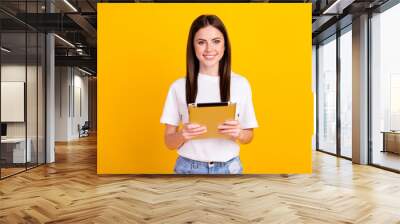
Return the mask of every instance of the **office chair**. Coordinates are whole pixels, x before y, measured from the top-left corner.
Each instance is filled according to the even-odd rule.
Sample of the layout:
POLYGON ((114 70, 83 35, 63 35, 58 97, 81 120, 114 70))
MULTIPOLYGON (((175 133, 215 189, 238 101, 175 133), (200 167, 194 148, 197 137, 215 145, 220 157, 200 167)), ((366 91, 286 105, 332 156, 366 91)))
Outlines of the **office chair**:
POLYGON ((88 133, 90 128, 89 121, 85 121, 84 125, 80 127, 80 125, 78 125, 79 133, 79 138, 82 137, 86 137, 90 134, 88 133))

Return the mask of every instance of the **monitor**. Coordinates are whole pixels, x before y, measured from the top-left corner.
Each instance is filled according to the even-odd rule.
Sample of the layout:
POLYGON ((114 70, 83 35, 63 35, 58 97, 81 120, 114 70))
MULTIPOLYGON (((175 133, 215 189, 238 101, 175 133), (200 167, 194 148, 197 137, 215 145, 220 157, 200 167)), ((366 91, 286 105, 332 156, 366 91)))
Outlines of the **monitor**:
POLYGON ((1 123, 1 136, 7 136, 7 124, 5 123, 1 123))

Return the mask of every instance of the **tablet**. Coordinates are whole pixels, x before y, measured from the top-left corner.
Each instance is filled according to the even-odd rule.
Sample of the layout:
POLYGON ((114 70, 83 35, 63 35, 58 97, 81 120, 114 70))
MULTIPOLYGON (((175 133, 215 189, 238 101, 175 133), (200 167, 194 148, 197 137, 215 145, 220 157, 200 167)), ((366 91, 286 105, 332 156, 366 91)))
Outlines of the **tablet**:
POLYGON ((226 102, 218 102, 216 103, 204 103, 190 104, 188 105, 189 117, 189 122, 198 124, 203 125, 207 127, 207 133, 206 133, 195 138, 195 139, 214 138, 224 138, 229 139, 229 136, 218 133, 218 126, 225 122, 227 120, 234 120, 236 112, 236 103, 226 102))

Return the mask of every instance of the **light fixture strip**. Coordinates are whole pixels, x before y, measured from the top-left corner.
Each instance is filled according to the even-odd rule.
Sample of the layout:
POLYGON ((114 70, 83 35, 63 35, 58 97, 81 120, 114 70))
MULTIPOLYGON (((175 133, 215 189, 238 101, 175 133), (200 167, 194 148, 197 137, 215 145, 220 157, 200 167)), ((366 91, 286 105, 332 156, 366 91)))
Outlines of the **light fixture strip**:
POLYGON ((74 45, 65 39, 60 36, 56 34, 53 35, 68 45, 74 48, 75 48, 75 45, 74 45))
POLYGON ((89 73, 89 72, 82 69, 78 67, 78 71, 79 70, 84 73, 90 75, 90 76, 94 74, 89 73))
POLYGON ((67 4, 74 12, 78 12, 78 11, 68 0, 64 0, 65 4, 67 4))
POLYGON ((327 14, 327 12, 328 12, 335 7, 336 7, 337 3, 338 5, 340 1, 341 3, 341 0, 337 0, 325 10, 324 11, 322 14, 327 14))
POLYGON ((11 51, 5 48, 1 47, 1 51, 3 51, 7 53, 10 53, 11 51))

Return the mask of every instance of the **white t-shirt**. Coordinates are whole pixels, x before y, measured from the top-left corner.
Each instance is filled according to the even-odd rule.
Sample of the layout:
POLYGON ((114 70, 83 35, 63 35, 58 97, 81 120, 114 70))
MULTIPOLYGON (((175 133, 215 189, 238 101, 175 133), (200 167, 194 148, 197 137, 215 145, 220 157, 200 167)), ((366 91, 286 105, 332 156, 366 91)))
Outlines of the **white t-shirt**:
MULTIPOLYGON (((186 141, 178 150, 178 155, 194 160, 208 162, 214 161, 219 162, 225 162, 239 155, 239 144, 231 140, 219 138, 209 138, 207 139, 194 139, 186 141)), ((232 72, 231 74, 230 101, 236 103, 236 118, 238 118, 240 125, 242 129, 255 128, 258 126, 253 106, 251 88, 249 83, 246 78, 232 72)), ((160 121, 160 123, 178 126, 179 122, 188 123, 189 119, 186 101, 186 78, 180 78, 171 85, 166 99, 163 112, 160 121)), ((196 99, 196 103, 220 102, 219 80, 219 76, 213 76, 199 73, 198 80, 198 90, 196 99)))

